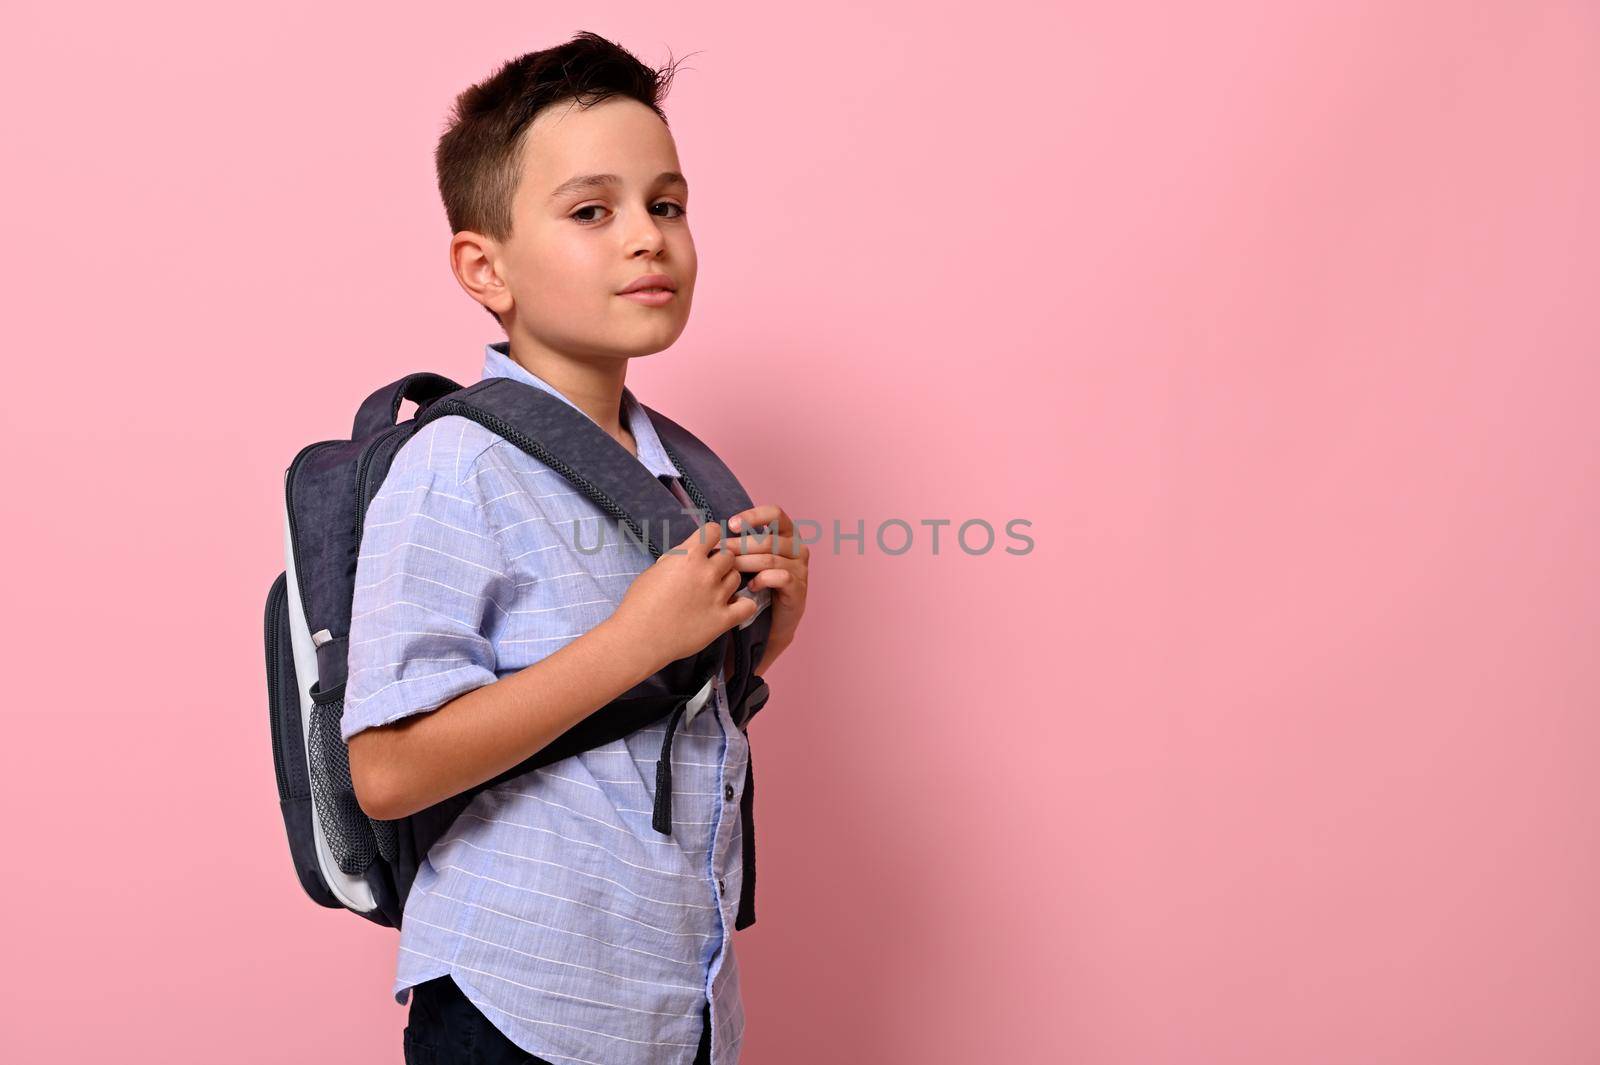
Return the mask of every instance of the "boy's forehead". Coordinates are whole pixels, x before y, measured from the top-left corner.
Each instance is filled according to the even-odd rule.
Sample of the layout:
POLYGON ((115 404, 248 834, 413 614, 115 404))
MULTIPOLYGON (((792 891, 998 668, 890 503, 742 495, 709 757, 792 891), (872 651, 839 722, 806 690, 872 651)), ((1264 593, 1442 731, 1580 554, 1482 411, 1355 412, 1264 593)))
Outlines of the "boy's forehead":
POLYGON ((585 109, 564 101, 536 115, 528 130, 522 159, 523 191, 541 201, 551 196, 559 186, 573 178, 591 174, 617 174, 623 181, 650 180, 662 171, 680 171, 673 137, 663 122, 648 108, 631 98, 613 97, 585 109))

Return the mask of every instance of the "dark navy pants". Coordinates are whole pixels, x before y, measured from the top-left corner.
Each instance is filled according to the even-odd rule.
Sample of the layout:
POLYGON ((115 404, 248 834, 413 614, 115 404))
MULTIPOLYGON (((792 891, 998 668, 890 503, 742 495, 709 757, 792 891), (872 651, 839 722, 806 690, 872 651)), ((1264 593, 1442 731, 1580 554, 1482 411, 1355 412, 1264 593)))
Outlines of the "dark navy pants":
MULTIPOLYGON (((528 1053, 509 1040, 464 994, 448 974, 414 986, 411 990, 408 1023, 403 1032, 405 1065, 553 1065, 547 1060, 528 1053)), ((709 1065, 709 1004, 703 1007, 703 1027, 694 1065, 709 1065)))

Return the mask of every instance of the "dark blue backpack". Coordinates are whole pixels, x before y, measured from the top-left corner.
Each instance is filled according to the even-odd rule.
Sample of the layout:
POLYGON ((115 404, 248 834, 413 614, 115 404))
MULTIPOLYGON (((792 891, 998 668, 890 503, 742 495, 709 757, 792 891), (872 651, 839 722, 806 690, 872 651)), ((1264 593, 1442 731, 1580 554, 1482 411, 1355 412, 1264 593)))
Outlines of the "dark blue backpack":
MULTIPOLYGON (((735 664, 726 692, 737 724, 743 729, 768 698, 768 685, 754 673, 770 632, 770 614, 764 610, 690 657, 676 660, 581 721, 532 757, 466 792, 399 820, 370 819, 356 801, 340 729, 356 565, 365 513, 400 446, 421 427, 438 417, 468 417, 548 465, 649 548, 653 559, 694 533, 701 523, 641 462, 582 412, 524 381, 491 377, 465 387, 437 374, 421 371, 382 387, 361 403, 350 438, 314 442, 301 449, 285 471, 285 570, 274 579, 265 602, 265 640, 270 730, 278 795, 296 873, 305 892, 321 906, 349 909, 381 925, 399 928, 407 895, 422 858, 479 791, 565 757, 608 743, 665 718, 667 727, 658 765, 653 825, 664 834, 671 830, 671 745, 675 727, 704 701, 732 643, 735 664), (407 398, 418 405, 412 419, 397 421, 407 398)), ((708 520, 724 522, 752 502, 724 462, 679 424, 645 407, 690 499, 708 520)), ((744 875, 735 929, 754 923, 753 771, 748 761, 741 805, 744 875)), ((755 595, 764 606, 770 595, 744 590, 753 574, 744 573, 739 594, 755 595)))

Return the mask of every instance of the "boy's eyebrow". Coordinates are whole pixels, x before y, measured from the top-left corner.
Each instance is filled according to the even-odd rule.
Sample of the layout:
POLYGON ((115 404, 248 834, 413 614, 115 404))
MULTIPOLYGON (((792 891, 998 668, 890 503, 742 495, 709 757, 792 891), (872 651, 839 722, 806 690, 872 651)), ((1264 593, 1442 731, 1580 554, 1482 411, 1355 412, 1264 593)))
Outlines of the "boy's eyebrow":
MULTIPOLYGON (((550 195, 550 199, 555 199, 571 192, 621 183, 621 178, 613 173, 580 175, 561 183, 550 195)), ((688 185, 686 178, 678 172, 668 171, 660 173, 655 180, 657 184, 671 184, 680 185, 687 193, 688 185)))

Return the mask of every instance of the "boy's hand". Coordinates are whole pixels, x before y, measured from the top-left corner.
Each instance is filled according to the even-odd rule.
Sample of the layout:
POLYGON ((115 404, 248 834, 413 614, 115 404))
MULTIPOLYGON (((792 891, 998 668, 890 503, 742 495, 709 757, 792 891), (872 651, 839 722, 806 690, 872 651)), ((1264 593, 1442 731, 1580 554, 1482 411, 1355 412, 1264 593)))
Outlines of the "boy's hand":
POLYGON ((753 592, 766 587, 773 590, 771 629, 762 661, 755 668, 756 673, 762 673, 792 641, 805 608, 809 570, 809 547, 795 540, 793 520, 776 503, 752 507, 729 518, 730 537, 722 542, 725 549, 736 554, 738 571, 758 571, 746 587, 753 592), (767 532, 749 532, 763 526, 767 526, 767 532))
POLYGON ((633 580, 612 618, 631 629, 639 641, 655 649, 658 667, 699 652, 719 636, 755 614, 757 604, 745 597, 733 598, 741 580, 736 553, 721 548, 721 528, 718 522, 709 522, 667 552, 633 580))

